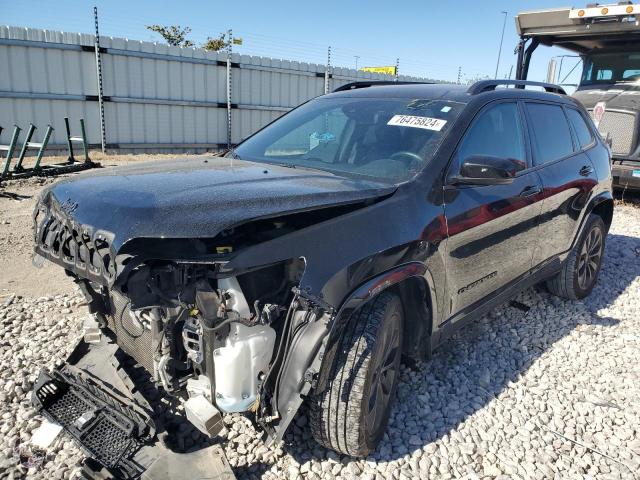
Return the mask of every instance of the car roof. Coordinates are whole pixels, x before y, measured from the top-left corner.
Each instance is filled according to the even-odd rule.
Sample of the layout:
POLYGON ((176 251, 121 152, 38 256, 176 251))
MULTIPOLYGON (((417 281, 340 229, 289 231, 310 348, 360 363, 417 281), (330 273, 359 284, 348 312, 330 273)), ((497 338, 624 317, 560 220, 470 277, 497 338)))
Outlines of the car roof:
POLYGON ((477 99, 488 101, 505 98, 510 99, 525 99, 540 100, 575 105, 575 101, 567 95, 519 88, 498 88, 477 93, 469 92, 473 90, 469 85, 443 84, 400 83, 396 85, 390 84, 374 85, 347 90, 337 91, 324 96, 324 98, 350 97, 355 98, 399 98, 414 99, 418 98, 447 100, 467 104, 477 99))
POLYGON ((466 94, 467 87, 455 84, 423 84, 419 83, 411 84, 405 84, 391 85, 387 84, 383 85, 374 85, 364 88, 357 88, 350 90, 339 91, 329 94, 330 97, 339 96, 377 98, 427 98, 431 99, 438 98, 445 98, 449 100, 467 103, 469 100, 466 94))

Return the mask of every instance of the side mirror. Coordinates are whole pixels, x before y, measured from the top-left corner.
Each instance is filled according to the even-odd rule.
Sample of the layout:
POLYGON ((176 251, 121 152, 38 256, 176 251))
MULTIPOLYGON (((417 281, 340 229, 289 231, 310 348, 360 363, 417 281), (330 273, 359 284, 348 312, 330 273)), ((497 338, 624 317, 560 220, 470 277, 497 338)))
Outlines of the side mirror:
POLYGON ((486 155, 473 155, 466 158, 463 162, 459 174, 450 177, 451 183, 458 184, 487 185, 511 184, 518 172, 526 168, 526 164, 524 161, 507 158, 503 158, 486 155))

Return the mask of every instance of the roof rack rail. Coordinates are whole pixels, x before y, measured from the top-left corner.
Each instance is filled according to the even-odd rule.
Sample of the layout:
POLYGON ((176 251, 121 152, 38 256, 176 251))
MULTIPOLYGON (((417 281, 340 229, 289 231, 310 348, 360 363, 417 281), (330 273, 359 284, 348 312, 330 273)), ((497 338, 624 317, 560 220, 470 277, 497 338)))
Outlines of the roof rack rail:
POLYGON ((467 93, 471 95, 475 95, 481 93, 494 90, 499 86, 506 85, 512 85, 517 87, 524 88, 527 86, 543 87, 546 92, 566 95, 566 91, 561 86, 549 83, 521 80, 483 80, 474 83, 468 88, 467 93))
POLYGON ((371 81, 358 81, 345 84, 335 89, 334 89, 332 93, 370 87, 375 86, 395 85, 420 84, 433 84, 433 82, 421 82, 399 81, 377 81, 373 80, 371 81))

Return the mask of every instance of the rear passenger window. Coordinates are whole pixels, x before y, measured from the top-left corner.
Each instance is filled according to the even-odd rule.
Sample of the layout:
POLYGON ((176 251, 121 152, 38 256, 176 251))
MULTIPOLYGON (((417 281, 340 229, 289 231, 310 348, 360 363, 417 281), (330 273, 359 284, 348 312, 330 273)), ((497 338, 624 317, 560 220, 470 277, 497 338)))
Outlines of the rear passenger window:
POLYGON ((572 108, 567 108, 566 110, 569 120, 572 125, 577 136, 580 147, 583 148, 592 143, 593 139, 591 132, 586 123, 582 115, 576 110, 572 108))
POLYGON ((536 164, 548 163, 573 153, 573 144, 570 129, 562 107, 558 105, 531 103, 527 103, 526 107, 531 121, 531 129, 533 132, 533 139, 536 149, 536 164))
POLYGON ((472 155, 485 155, 522 161, 524 168, 526 159, 521 120, 516 103, 501 103, 486 110, 480 114, 467 133, 459 148, 457 157, 459 166, 467 158, 472 155))

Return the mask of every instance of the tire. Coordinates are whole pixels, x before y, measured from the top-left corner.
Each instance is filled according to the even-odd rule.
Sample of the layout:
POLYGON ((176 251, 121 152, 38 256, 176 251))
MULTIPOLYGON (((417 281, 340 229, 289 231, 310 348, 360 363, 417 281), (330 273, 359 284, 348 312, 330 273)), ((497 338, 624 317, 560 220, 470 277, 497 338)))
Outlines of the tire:
POLYGON ((575 245, 559 273, 547 282, 547 289, 555 295, 566 299, 575 300, 587 297, 591 292, 597 282, 598 275, 601 267, 606 237, 606 229, 602 217, 591 213, 579 240, 575 245))
POLYGON ((354 313, 346 327, 332 365, 323 365, 322 369, 330 368, 327 386, 323 392, 312 394, 310 401, 310 424, 313 435, 317 442, 325 447, 350 456, 359 457, 365 456, 375 449, 383 435, 387 424, 395 394, 399 372, 403 335, 403 311, 400 298, 393 293, 383 292, 354 313))

